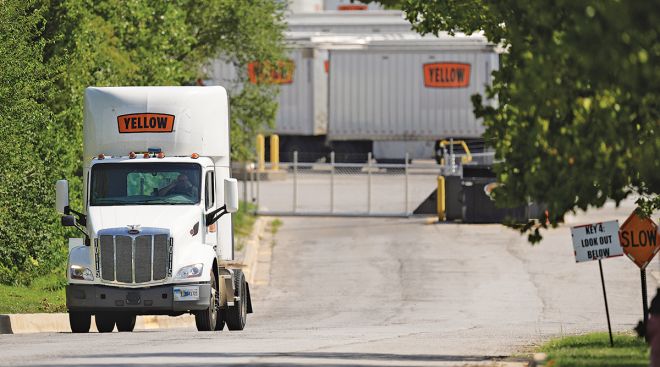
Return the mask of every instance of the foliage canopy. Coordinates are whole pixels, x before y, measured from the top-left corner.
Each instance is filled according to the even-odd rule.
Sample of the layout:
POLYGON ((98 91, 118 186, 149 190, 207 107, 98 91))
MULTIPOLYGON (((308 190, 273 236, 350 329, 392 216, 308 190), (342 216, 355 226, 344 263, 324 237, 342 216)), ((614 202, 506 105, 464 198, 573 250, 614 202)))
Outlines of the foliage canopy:
MULTIPOLYGON (((556 1, 486 0, 383 0, 388 5, 402 7, 417 32, 437 34, 441 31, 471 33, 481 31, 492 42, 503 47, 500 70, 494 74, 494 83, 487 96, 499 100, 496 107, 484 106, 482 96, 473 96, 476 116, 483 118, 487 128, 485 138, 496 150, 497 158, 505 160, 495 168, 502 185, 495 191, 496 202, 505 205, 516 205, 531 200, 548 204, 551 224, 556 225, 567 213, 592 206, 601 207, 609 198, 619 202, 630 194, 642 195, 640 203, 647 213, 659 208, 660 178, 660 137, 660 69, 658 65, 660 53, 660 2, 565 0, 556 1)), ((530 231, 530 241, 540 241, 539 228, 546 224, 530 224, 520 228, 524 232, 530 231)))

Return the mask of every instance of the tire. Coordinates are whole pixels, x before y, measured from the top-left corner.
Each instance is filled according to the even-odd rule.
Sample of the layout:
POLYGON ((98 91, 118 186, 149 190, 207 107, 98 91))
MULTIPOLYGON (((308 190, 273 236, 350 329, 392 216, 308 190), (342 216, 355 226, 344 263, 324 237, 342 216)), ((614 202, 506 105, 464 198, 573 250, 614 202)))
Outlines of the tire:
POLYGON ((91 314, 82 312, 69 312, 69 319, 71 331, 74 333, 88 333, 90 329, 91 325, 91 314))
POLYGON ((210 300, 209 306, 206 310, 196 311, 195 314, 195 318, 196 326, 198 331, 212 331, 216 330, 217 325, 218 321, 218 314, 219 294, 217 291, 217 283, 216 278, 214 273, 212 271, 211 275, 210 300))
POLYGON ((134 330, 136 322, 136 314, 123 313, 118 315, 117 314, 116 322, 117 330, 120 332, 131 332, 134 330))
POLYGON ((95 322, 97 329, 100 333, 105 333, 113 331, 115 326, 115 316, 111 313, 99 313, 95 315, 95 322))
POLYGON ((225 318, 226 318, 224 310, 219 308, 218 311, 218 315, 215 328, 215 331, 221 331, 224 329, 225 325, 225 318))
POLYGON ((235 302, 233 306, 228 307, 225 311, 225 321, 229 330, 234 331, 243 330, 246 324, 247 312, 247 293, 244 275, 241 270, 237 270, 234 279, 234 288, 237 293, 236 295, 239 297, 239 301, 235 302))

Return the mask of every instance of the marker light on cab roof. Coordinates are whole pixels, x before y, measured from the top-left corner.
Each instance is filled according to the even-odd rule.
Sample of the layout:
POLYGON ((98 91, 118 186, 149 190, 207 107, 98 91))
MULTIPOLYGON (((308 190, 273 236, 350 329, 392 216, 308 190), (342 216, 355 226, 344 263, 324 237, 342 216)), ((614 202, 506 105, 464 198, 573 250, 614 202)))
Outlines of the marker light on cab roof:
POLYGON ((191 158, 193 159, 197 159, 199 158, 199 154, 197 153, 192 153, 191 158))
POLYGON ((136 157, 136 153, 131 151, 129 154, 129 159, 135 159, 136 157))
POLYGON ((106 157, 105 156, 104 154, 100 154, 96 157, 100 160, 102 160, 106 157))

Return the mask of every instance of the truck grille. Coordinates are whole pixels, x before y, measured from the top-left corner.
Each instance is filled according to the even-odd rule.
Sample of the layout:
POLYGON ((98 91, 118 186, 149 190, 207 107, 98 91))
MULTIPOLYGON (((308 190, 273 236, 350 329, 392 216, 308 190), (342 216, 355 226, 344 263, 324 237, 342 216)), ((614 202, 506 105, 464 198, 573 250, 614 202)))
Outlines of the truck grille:
POLYGON ((100 275, 103 280, 124 283, 142 283, 161 280, 165 279, 170 272, 170 250, 168 234, 144 234, 135 236, 119 234, 100 234, 98 244, 99 248, 97 252, 97 263, 100 268, 100 275))

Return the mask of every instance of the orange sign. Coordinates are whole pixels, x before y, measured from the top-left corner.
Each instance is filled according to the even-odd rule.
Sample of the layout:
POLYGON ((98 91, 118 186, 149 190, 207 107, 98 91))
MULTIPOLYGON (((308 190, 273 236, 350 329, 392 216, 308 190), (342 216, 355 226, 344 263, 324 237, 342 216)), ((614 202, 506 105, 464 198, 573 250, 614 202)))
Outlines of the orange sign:
POLYGON ((436 88, 460 88, 469 86, 471 64, 461 63, 432 63, 424 64, 423 68, 424 72, 424 83, 425 87, 436 88))
POLYGON ((368 6, 367 5, 359 4, 345 4, 343 5, 338 5, 337 9, 340 11, 359 11, 368 10, 368 6))
POLYGON ((619 229, 619 239, 624 252, 630 259, 642 269, 644 269, 655 255, 660 249, 657 226, 650 218, 642 218, 634 211, 619 229))
POLYGON ((293 76, 295 68, 295 63, 291 60, 280 60, 274 66, 269 63, 252 62, 248 64, 248 76, 251 83, 256 84, 260 83, 277 84, 291 84, 293 81, 293 76))
POLYGON ((173 131, 175 115, 156 113, 138 113, 134 114, 118 115, 117 120, 119 133, 168 133, 173 131))

